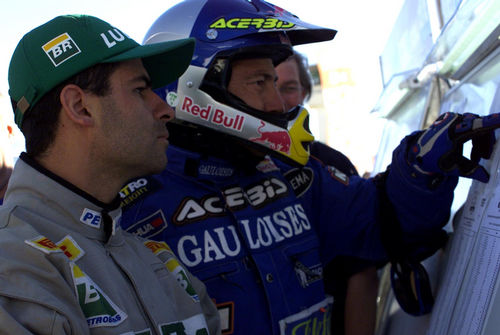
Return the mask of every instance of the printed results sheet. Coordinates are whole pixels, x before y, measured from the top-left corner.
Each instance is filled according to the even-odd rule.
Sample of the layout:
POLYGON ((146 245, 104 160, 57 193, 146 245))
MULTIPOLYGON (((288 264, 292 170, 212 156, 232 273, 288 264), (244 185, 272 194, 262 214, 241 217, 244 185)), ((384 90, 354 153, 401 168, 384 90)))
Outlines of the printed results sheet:
POLYGON ((495 153, 489 162, 490 180, 487 184, 473 181, 459 219, 455 226, 454 234, 447 247, 448 257, 446 267, 438 289, 438 293, 431 317, 428 335, 479 335, 482 331, 490 302, 495 289, 500 267, 500 181, 499 177, 500 147, 497 142, 495 153))

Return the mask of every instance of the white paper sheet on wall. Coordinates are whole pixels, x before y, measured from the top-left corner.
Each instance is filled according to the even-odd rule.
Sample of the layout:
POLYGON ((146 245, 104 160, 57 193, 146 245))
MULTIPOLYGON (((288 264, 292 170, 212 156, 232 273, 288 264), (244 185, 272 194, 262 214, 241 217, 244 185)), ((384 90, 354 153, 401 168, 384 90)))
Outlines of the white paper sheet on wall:
POLYGON ((489 199, 486 212, 481 221, 480 227, 476 239, 462 287, 461 287, 456 305, 458 309, 453 316, 448 334, 458 334, 471 335, 480 334, 483 326, 488 308, 498 276, 500 261, 500 211, 499 207, 500 201, 500 192, 496 192, 493 197, 489 199))
POLYGON ((446 269, 442 278, 431 317, 430 326, 428 334, 447 334, 453 314, 457 308, 456 304, 462 285, 464 276, 470 260, 470 256, 474 246, 479 228, 479 223, 484 211, 486 203, 486 199, 482 196, 484 188, 480 183, 473 182, 455 231, 448 247, 447 254, 448 261, 446 265, 446 269))
POLYGON ((489 305, 494 294, 500 267, 500 182, 499 178, 500 148, 498 142, 494 153, 490 160, 482 163, 490 173, 490 181, 486 184, 476 181, 472 184, 454 233, 447 250, 447 263, 441 281, 427 334, 470 335, 482 334, 489 305))

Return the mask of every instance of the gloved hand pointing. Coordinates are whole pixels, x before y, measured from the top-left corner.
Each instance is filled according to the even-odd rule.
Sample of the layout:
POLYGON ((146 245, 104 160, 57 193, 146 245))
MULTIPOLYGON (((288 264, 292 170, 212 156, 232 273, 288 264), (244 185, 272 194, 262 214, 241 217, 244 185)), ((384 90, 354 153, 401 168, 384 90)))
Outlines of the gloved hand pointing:
POLYGON ((414 144, 410 148, 408 155, 408 160, 413 167, 420 172, 426 174, 440 173, 446 175, 461 176, 486 182, 490 179, 487 171, 478 163, 481 158, 490 159, 496 139, 494 130, 500 127, 500 112, 483 117, 470 113, 458 114, 449 112, 440 116, 427 130, 423 131, 414 144), (470 160, 463 156, 463 144, 472 139, 472 148, 470 160))

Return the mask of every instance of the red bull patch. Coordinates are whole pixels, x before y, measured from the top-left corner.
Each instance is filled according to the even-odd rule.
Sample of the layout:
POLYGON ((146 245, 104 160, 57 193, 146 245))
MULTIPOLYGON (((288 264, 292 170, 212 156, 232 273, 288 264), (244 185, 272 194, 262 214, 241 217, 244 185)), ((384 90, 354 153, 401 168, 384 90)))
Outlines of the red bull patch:
POLYGON ((281 152, 286 154, 290 154, 291 143, 291 139, 289 134, 286 130, 278 131, 274 130, 276 127, 271 127, 265 123, 266 122, 261 121, 261 126, 257 130, 260 136, 249 139, 250 141, 264 145, 273 150, 281 152))

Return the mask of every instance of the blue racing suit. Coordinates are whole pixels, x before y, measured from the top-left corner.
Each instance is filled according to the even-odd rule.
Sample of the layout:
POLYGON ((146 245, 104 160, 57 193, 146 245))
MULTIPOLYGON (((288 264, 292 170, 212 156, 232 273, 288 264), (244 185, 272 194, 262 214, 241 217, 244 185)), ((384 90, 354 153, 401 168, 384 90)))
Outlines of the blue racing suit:
MULTIPOLYGON (((386 254, 380 239, 380 230, 377 221, 377 191, 374 182, 356 176, 348 177, 334 168, 312 159, 302 168, 293 167, 275 158, 266 158, 253 169, 238 169, 228 161, 205 156, 170 145, 167 152, 169 162, 163 174, 131 181, 121 191, 124 212, 122 222, 124 229, 147 238, 165 241, 194 275, 205 282, 210 297, 215 300, 221 315, 223 334, 328 334, 332 298, 325 295, 322 279, 323 266, 336 256, 349 256, 376 262, 386 260, 386 254)), ((387 193, 392 201, 408 242, 415 243, 438 230, 446 223, 457 177, 446 178, 431 190, 427 185, 427 177, 415 175, 405 159, 406 143, 404 141, 395 155, 386 184, 387 193)))

